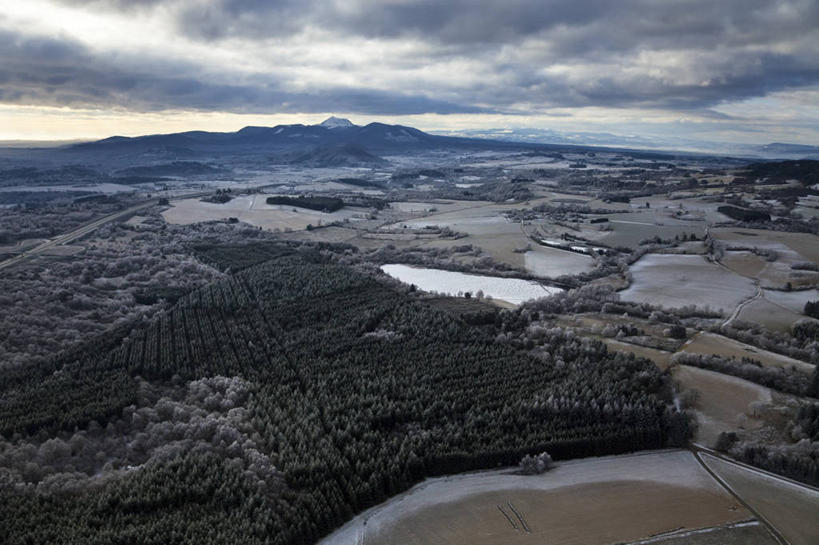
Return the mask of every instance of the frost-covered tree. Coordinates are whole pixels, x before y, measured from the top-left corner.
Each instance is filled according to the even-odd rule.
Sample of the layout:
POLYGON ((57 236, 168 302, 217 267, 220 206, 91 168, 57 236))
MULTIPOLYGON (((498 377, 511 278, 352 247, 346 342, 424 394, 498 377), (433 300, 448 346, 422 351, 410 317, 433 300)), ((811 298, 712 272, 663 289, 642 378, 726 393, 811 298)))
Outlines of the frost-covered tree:
POLYGON ((551 469, 553 465, 553 461, 550 455, 545 451, 533 456, 528 454, 522 458, 519 464, 520 472, 525 475, 530 475, 541 474, 551 469))

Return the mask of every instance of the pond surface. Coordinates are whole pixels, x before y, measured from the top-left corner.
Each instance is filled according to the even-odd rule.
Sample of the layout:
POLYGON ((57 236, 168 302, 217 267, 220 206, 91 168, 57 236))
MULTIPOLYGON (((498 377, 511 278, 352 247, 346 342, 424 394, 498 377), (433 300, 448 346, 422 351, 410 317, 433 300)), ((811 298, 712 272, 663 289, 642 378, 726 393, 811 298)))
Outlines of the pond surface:
POLYGON ((437 269, 419 268, 401 264, 388 264, 380 267, 385 273, 407 284, 413 284, 423 291, 442 293, 455 296, 460 293, 471 292, 474 296, 479 289, 487 296, 517 305, 529 300, 548 296, 563 291, 559 288, 548 286, 544 286, 536 282, 522 279, 476 275, 437 269))

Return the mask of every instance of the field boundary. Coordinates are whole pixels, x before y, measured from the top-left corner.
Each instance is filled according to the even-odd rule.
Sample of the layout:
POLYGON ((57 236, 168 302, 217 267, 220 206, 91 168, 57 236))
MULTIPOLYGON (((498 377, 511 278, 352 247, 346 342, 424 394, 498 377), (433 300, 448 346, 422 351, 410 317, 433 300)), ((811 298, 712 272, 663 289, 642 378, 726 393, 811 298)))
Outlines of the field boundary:
POLYGON ((693 445, 691 451, 697 461, 714 480, 728 492, 763 524, 769 532, 780 545, 791 545, 789 541, 780 533, 777 528, 748 503, 725 481, 703 461, 700 455, 701 450, 697 445, 693 445))
POLYGON ((729 457, 708 447, 706 447, 697 443, 693 443, 693 447, 699 451, 726 462, 740 467, 744 469, 762 474, 768 477, 782 481, 792 485, 807 489, 812 492, 819 493, 819 488, 810 484, 801 482, 782 475, 777 474, 766 470, 729 457))
POLYGON ((681 531, 680 529, 655 535, 650 537, 622 544, 623 545, 648 545, 671 538, 684 537, 709 533, 720 530, 763 525, 759 520, 747 520, 735 523, 681 531))

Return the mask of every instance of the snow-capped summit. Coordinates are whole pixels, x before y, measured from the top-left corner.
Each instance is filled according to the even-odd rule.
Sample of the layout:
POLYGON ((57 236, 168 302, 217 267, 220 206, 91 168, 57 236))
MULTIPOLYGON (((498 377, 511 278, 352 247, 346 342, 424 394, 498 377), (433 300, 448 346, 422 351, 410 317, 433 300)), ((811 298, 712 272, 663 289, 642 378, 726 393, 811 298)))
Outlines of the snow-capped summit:
POLYGON ((355 127, 355 125, 347 119, 343 118, 339 118, 332 116, 320 123, 320 126, 331 129, 338 128, 346 128, 355 127))

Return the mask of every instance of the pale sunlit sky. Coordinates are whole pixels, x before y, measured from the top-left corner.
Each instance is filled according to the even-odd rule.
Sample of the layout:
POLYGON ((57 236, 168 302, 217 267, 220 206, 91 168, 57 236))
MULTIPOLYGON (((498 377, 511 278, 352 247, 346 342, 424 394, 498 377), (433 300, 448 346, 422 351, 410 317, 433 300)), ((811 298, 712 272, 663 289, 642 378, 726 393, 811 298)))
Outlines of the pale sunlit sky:
POLYGON ((689 138, 736 143, 788 142, 819 145, 819 2, 812 0, 624 0, 616 2, 597 0, 462 0, 442 1, 420 0, 278 0, 0 0, 0 140, 72 139, 194 130, 233 131, 247 125, 318 122, 331 114, 348 117, 360 125, 372 121, 407 124, 426 130, 530 128, 689 138))

